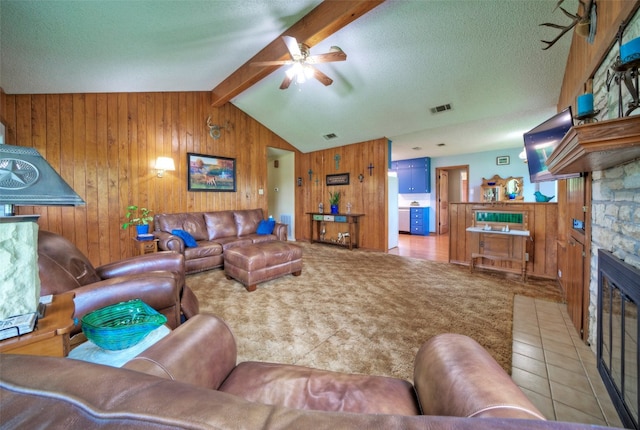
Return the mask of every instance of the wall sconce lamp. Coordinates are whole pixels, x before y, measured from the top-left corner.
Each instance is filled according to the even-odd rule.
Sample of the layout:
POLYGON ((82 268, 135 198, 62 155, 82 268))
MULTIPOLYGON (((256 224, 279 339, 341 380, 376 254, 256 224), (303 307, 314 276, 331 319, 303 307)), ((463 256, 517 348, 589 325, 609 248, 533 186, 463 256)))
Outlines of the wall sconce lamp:
POLYGON ((358 176, 359 182, 361 182, 362 184, 364 177, 364 176, 361 172, 358 176))
POLYGON ((216 140, 220 138, 221 136, 221 130, 227 128, 227 129, 231 129, 231 127, 229 121, 226 121, 224 126, 213 124, 211 122, 211 116, 209 116, 207 120, 207 125, 209 128, 209 133, 210 137, 216 140))
POLYGON ((157 177, 162 178, 165 171, 176 171, 174 161, 171 157, 157 157, 154 168, 157 170, 157 177))

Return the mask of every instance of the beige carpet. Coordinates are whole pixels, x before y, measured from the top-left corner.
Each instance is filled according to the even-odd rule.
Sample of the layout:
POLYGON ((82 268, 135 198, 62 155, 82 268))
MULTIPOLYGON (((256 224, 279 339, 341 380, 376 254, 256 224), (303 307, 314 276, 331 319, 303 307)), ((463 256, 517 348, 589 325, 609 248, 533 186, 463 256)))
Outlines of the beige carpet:
POLYGON ((393 376, 412 381, 414 356, 421 344, 434 335, 445 332, 463 333, 474 338, 509 372, 511 368, 513 296, 519 294, 557 301, 563 300, 556 282, 535 280, 524 283, 497 273, 470 273, 466 267, 359 250, 352 251, 322 244, 297 243, 303 250, 303 268, 301 277, 287 276, 258 285, 257 291, 249 293, 240 283, 225 278, 223 270, 217 269, 188 276, 187 282, 199 299, 202 313, 212 313, 224 319, 234 332, 238 346, 238 362, 252 360, 296 364, 338 371, 393 376))

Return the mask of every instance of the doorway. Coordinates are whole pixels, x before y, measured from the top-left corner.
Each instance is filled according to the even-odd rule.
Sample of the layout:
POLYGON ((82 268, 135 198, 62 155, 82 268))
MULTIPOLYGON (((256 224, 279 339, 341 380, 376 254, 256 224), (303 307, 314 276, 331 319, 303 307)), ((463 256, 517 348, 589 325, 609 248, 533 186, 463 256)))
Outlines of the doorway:
POLYGON ((267 147, 267 190, 266 190, 268 210, 268 215, 272 217, 277 221, 288 225, 288 239, 295 242, 295 152, 276 148, 267 147))
POLYGON ((469 165, 461 165, 459 166, 438 167, 435 172, 436 180, 436 206, 435 210, 436 214, 435 226, 436 234, 440 235, 449 233, 449 202, 464 202, 468 201, 469 191, 469 165))

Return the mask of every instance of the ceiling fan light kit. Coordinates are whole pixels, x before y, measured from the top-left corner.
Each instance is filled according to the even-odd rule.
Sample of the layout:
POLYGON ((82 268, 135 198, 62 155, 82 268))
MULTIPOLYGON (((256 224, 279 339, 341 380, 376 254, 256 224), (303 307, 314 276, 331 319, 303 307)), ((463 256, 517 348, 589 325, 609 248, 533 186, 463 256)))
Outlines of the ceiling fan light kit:
POLYGON ((296 62, 285 72, 287 76, 290 80, 295 80, 296 84, 301 84, 314 77, 314 69, 307 64, 296 62))
POLYGON ((316 79, 326 86, 331 85, 333 80, 318 69, 313 66, 313 64, 340 61, 345 61, 347 57, 345 53, 337 46, 332 46, 327 54, 311 55, 309 46, 303 43, 298 43, 294 37, 284 36, 282 38, 289 52, 291 60, 273 61, 264 61, 251 63, 251 65, 256 66, 292 65, 285 73, 285 77, 280 86, 280 89, 287 89, 294 80, 296 84, 301 84, 312 78, 316 79))

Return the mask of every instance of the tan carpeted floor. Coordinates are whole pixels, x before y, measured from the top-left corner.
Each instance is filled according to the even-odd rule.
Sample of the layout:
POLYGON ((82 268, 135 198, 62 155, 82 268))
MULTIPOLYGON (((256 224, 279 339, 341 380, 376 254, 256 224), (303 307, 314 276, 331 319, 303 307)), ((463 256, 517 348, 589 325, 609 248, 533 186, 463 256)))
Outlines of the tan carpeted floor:
POLYGON ((287 276, 258 285, 257 291, 249 293, 240 283, 225 278, 223 270, 217 269, 188 276, 186 281, 200 300, 201 312, 214 314, 225 320, 234 332, 238 346, 238 362, 252 360, 296 364, 338 371, 394 376, 412 381, 414 356, 421 344, 434 335, 445 332, 461 333, 473 337, 509 372, 511 368, 513 296, 519 294, 557 301, 563 300, 557 282, 534 280, 525 283, 498 273, 470 273, 466 267, 359 250, 352 251, 327 245, 300 242, 296 245, 303 247, 303 268, 301 277, 287 276))

